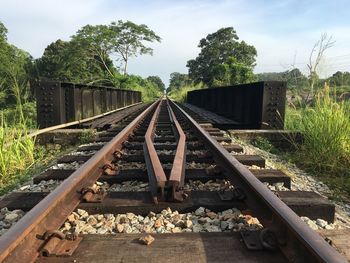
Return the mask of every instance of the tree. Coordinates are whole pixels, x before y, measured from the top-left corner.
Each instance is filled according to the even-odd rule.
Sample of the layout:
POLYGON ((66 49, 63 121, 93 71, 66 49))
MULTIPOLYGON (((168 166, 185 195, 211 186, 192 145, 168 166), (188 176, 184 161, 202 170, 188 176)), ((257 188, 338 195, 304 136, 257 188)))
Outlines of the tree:
POLYGON ((7 30, 5 26, 0 22, 0 90, 0 106, 5 107, 25 99, 30 96, 29 84, 29 78, 27 72, 28 67, 32 62, 32 57, 26 52, 12 45, 7 42, 7 30))
POLYGON ((350 84, 350 72, 344 72, 338 71, 335 73, 327 80, 330 84, 330 85, 339 86, 349 86, 350 84))
POLYGON ((99 56, 92 54, 92 52, 77 40, 71 41, 67 41, 57 40, 46 47, 42 57, 35 61, 35 69, 33 75, 37 78, 44 78, 56 80, 90 84, 98 82, 106 83, 113 83, 113 76, 116 71, 111 60, 108 57, 104 58, 104 62, 102 62, 99 56))
MULTIPOLYGON (((332 36, 328 36, 327 33, 323 33, 321 36, 320 40, 315 43, 311 51, 309 58, 309 62, 307 65, 309 71, 310 91, 309 95, 313 96, 314 92, 314 85, 318 78, 317 70, 321 61, 324 56, 325 51, 333 46, 335 42, 332 38, 332 36)), ((309 96, 308 94, 307 98, 307 100, 309 96)))
POLYGON ((149 26, 142 24, 138 25, 130 21, 124 22, 120 20, 117 22, 112 22, 109 28, 115 32, 115 50, 121 57, 123 61, 124 65, 123 73, 127 75, 127 70, 128 62, 130 57, 139 55, 148 54, 153 55, 153 49, 144 45, 144 42, 152 42, 156 41, 160 43, 161 39, 156 33, 147 27, 149 26))
POLYGON ((182 74, 178 72, 174 72, 170 74, 170 79, 169 86, 167 89, 167 93, 169 93, 173 90, 175 90, 179 89, 184 86, 187 85, 191 84, 192 81, 189 78, 187 74, 182 74))
POLYGON ((248 82, 253 75, 253 70, 255 63, 257 53, 255 47, 247 44, 243 41, 240 42, 235 30, 231 27, 219 29, 216 33, 208 34, 206 38, 201 39, 198 47, 202 49, 196 59, 189 60, 186 65, 189 69, 189 76, 195 83, 204 82, 206 85, 211 86, 215 83, 220 83, 225 85, 229 85, 248 82))
POLYGON ((116 44, 115 39, 117 34, 106 25, 98 25, 94 26, 90 25, 87 25, 82 28, 78 30, 76 34, 72 36, 72 44, 77 48, 87 51, 86 55, 90 55, 92 60, 94 59, 103 66, 110 76, 114 78, 115 71, 111 62, 110 56, 113 52, 116 44))
POLYGON ((159 91, 163 93, 165 89, 165 85, 159 76, 150 76, 146 78, 146 80, 152 83, 156 86, 159 91))

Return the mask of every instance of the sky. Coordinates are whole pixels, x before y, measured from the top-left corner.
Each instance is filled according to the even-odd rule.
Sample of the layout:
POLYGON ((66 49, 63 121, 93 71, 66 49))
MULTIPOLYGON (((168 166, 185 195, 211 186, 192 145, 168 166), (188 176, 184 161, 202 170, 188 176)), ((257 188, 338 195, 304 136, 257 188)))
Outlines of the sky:
POLYGON ((67 40, 80 28, 85 25, 108 24, 112 21, 123 20, 129 20, 139 24, 145 24, 162 38, 161 43, 154 43, 150 45, 154 50, 153 56, 145 55, 130 59, 128 72, 146 77, 152 75, 159 75, 168 86, 170 73, 174 72, 187 73, 186 62, 196 57, 199 52, 197 45, 201 39, 223 27, 234 27, 240 39, 256 47, 258 55, 254 72, 278 72, 288 70, 294 66, 300 68, 305 74, 307 69, 306 65, 313 45, 319 40, 322 33, 330 34, 336 42, 334 46, 325 52, 325 56, 320 66, 319 74, 323 77, 327 77, 338 71, 350 71, 350 21, 349 17, 350 1, 346 0, 221 0, 214 1, 204 0, 148 0, 130 1, 108 0, 0 0, 0 20, 8 29, 8 41, 18 47, 27 51, 35 58, 41 57, 46 46, 58 39, 67 40))

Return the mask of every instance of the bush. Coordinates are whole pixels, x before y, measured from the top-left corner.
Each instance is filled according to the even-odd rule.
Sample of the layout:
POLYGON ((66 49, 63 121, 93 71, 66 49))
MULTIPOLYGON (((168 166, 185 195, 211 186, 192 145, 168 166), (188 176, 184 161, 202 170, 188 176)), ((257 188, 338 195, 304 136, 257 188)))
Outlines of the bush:
POLYGON ((13 127, 17 125, 18 125, 18 121, 21 117, 21 111, 22 111, 25 118, 26 127, 32 129, 37 128, 36 115, 37 115, 36 110, 36 103, 34 102, 26 102, 20 107, 23 109, 21 109, 17 107, 6 108, 6 109, 0 111, 1 115, 1 119, 6 123, 8 127, 13 127))
POLYGON ((187 98, 187 93, 193 90, 201 89, 204 88, 203 82, 199 84, 193 85, 186 85, 178 89, 174 89, 168 94, 170 98, 176 101, 181 102, 185 102, 187 98))
POLYGON ((350 176, 350 104, 343 101, 338 101, 335 90, 330 91, 329 87, 325 85, 325 88, 316 95, 314 106, 306 106, 300 110, 294 109, 288 109, 286 117, 286 129, 298 130, 302 132, 304 136, 304 142, 299 148, 294 157, 298 163, 303 165, 306 169, 320 175, 326 175, 327 177, 346 176, 350 176))
POLYGON ((19 180, 19 175, 27 169, 34 164, 35 156, 35 148, 34 146, 35 142, 35 138, 29 137, 27 135, 28 130, 26 124, 23 122, 19 122, 16 127, 9 127, 7 126, 3 116, 0 128, 0 189, 2 189, 15 181, 19 180))

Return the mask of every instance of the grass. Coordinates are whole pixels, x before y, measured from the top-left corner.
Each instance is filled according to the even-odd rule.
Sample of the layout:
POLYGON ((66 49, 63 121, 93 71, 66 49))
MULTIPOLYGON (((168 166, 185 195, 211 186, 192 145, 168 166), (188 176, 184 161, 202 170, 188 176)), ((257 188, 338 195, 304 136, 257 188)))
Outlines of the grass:
POLYGON ((333 189, 336 193, 340 194, 344 193, 350 196, 350 104, 342 100, 336 94, 335 90, 331 90, 327 85, 325 88, 318 93, 312 106, 305 106, 300 109, 292 108, 288 108, 286 116, 286 129, 297 130, 302 132, 304 137, 304 141, 302 145, 296 145, 297 150, 289 155, 290 159, 305 170, 319 177, 333 189))
POLYGON ((201 83, 200 84, 194 85, 188 85, 184 86, 179 89, 172 90, 170 94, 169 95, 170 98, 176 101, 181 102, 185 102, 187 97, 187 93, 190 91, 200 89, 201 89, 205 86, 201 83))
POLYGON ((13 82, 12 91, 16 98, 17 102, 15 107, 4 109, 0 111, 0 193, 2 194, 12 189, 22 182, 28 179, 28 177, 35 169, 37 161, 44 161, 49 160, 47 155, 49 152, 43 148, 35 145, 35 137, 28 137, 29 129, 35 127, 35 103, 22 103, 20 95, 21 88, 16 80, 13 82))

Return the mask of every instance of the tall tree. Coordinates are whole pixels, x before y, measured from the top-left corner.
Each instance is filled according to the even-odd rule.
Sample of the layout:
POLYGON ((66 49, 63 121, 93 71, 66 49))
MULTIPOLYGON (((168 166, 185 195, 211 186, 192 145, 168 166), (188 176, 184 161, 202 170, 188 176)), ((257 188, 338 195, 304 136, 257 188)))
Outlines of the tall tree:
POLYGON ((109 28, 115 32, 115 51, 120 55, 122 59, 124 64, 123 73, 126 74, 127 70, 128 62, 130 57, 139 55, 148 54, 153 55, 153 49, 145 45, 144 42, 148 42, 151 43, 155 41, 160 42, 161 38, 155 34, 156 33, 147 27, 149 26, 142 24, 138 25, 130 21, 124 22, 121 19, 117 22, 112 22, 109 28))
POLYGON ((87 25, 78 30, 76 34, 72 36, 72 43, 77 48, 87 51, 84 55, 90 55, 91 59, 95 59, 99 63, 102 65, 111 77, 113 77, 115 73, 113 66, 110 62, 111 62, 110 56, 113 52, 116 45, 116 33, 110 29, 108 25, 97 25, 93 26, 91 25, 87 25))
POLYGON ((204 82, 206 85, 211 86, 216 83, 227 85, 251 81, 254 76, 252 72, 254 67, 257 53, 255 47, 250 45, 243 41, 238 41, 239 39, 235 30, 231 27, 219 29, 216 33, 208 34, 206 38, 201 39, 198 46, 201 50, 196 59, 189 60, 186 65, 189 69, 189 76, 195 83, 204 82))

